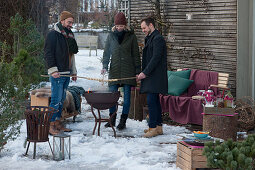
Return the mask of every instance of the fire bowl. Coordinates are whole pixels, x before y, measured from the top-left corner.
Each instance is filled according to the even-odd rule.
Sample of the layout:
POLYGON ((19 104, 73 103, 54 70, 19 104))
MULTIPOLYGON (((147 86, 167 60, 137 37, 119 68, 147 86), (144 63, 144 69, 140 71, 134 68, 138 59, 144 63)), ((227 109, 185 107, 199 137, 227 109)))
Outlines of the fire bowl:
POLYGON ((84 96, 87 101, 87 103, 91 105, 92 107, 97 109, 102 110, 108 109, 117 104, 117 102, 120 96, 120 92, 118 90, 118 92, 100 91, 88 91, 90 92, 85 92, 83 96, 84 96))

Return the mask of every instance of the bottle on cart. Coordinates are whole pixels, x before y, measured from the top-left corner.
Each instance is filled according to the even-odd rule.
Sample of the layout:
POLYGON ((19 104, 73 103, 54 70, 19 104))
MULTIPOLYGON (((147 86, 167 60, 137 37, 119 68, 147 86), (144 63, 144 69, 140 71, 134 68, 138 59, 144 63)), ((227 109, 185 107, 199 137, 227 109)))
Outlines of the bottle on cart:
POLYGON ((230 91, 230 89, 225 96, 224 99, 224 107, 226 107, 233 108, 234 106, 234 100, 233 96, 230 91))

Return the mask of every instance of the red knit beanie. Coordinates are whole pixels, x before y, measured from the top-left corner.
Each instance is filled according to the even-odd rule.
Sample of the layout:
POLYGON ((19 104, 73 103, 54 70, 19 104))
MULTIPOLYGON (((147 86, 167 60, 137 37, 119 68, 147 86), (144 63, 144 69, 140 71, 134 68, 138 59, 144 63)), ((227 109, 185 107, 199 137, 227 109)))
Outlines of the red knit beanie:
POLYGON ((64 20, 68 18, 74 18, 72 14, 71 13, 67 11, 63 11, 60 16, 60 21, 64 20))
POLYGON ((114 20, 114 24, 117 25, 126 25, 127 23, 125 15, 121 12, 120 12, 116 14, 114 20))

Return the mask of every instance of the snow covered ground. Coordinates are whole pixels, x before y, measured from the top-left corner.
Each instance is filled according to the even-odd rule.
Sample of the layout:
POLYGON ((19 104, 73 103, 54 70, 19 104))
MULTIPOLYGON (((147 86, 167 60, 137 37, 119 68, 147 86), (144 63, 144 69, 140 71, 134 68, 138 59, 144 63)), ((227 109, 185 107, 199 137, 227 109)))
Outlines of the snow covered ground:
MULTIPOLYGON (((101 170, 109 169, 113 170, 117 169, 126 170, 155 170, 178 169, 175 164, 176 156, 176 143, 179 138, 176 134, 191 133, 183 127, 163 125, 164 134, 153 138, 148 139, 142 137, 144 133, 143 130, 147 128, 147 122, 143 121, 141 122, 129 119, 127 121, 127 127, 125 130, 121 131, 116 130, 118 138, 114 138, 112 129, 101 126, 101 136, 92 135, 92 131, 94 126, 94 119, 89 106, 84 99, 82 103, 82 112, 76 119, 76 123, 72 123, 72 119, 68 120, 66 126, 74 131, 70 133, 71 137, 71 159, 66 159, 62 161, 53 161, 49 146, 47 142, 37 144, 36 159, 32 160, 33 150, 33 144, 30 145, 28 156, 23 156, 26 149, 23 147, 26 136, 26 125, 24 120, 23 123, 20 136, 14 141, 10 141, 6 144, 4 149, 0 153, 0 170, 21 169, 50 169, 55 170, 59 169, 63 170, 72 169, 101 170)), ((100 72, 102 65, 100 62, 100 58, 102 58, 103 52, 102 50, 98 50, 98 57, 92 51, 92 56, 89 56, 89 50, 81 50, 76 56, 76 63, 78 72, 78 76, 101 78, 100 72)), ((82 86, 86 90, 90 88, 95 89, 106 88, 107 85, 101 86, 103 85, 99 82, 83 79, 78 79, 77 82, 71 82, 70 85, 82 86)), ((118 124, 122 108, 120 105, 118 112, 117 122, 118 124)), ((104 117, 108 116, 108 111, 106 110, 101 112, 104 117)), ((50 143, 53 144, 53 139, 50 135, 50 143)))

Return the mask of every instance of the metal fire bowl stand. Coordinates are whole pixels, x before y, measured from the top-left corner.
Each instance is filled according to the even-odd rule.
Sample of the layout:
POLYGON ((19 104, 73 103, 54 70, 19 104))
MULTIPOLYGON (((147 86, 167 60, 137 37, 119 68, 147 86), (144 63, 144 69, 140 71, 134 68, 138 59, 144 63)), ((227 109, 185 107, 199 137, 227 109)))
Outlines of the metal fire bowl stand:
POLYGON ((118 108, 118 102, 117 102, 120 96, 120 92, 95 92, 94 91, 87 93, 89 92, 84 93, 84 97, 86 98, 88 105, 89 103, 91 107, 91 111, 95 119, 95 125, 93 131, 93 136, 95 133, 95 131, 98 124, 98 136, 100 136, 100 132, 101 122, 108 122, 111 126, 112 129, 114 133, 114 137, 116 138, 116 132, 110 121, 112 117, 116 115, 118 108), (101 115, 100 110, 105 110, 110 108, 114 106, 116 106, 116 111, 111 115, 109 119, 105 119, 101 118, 101 115), (94 108, 97 109, 98 113, 98 117, 95 113, 94 110, 94 108))

